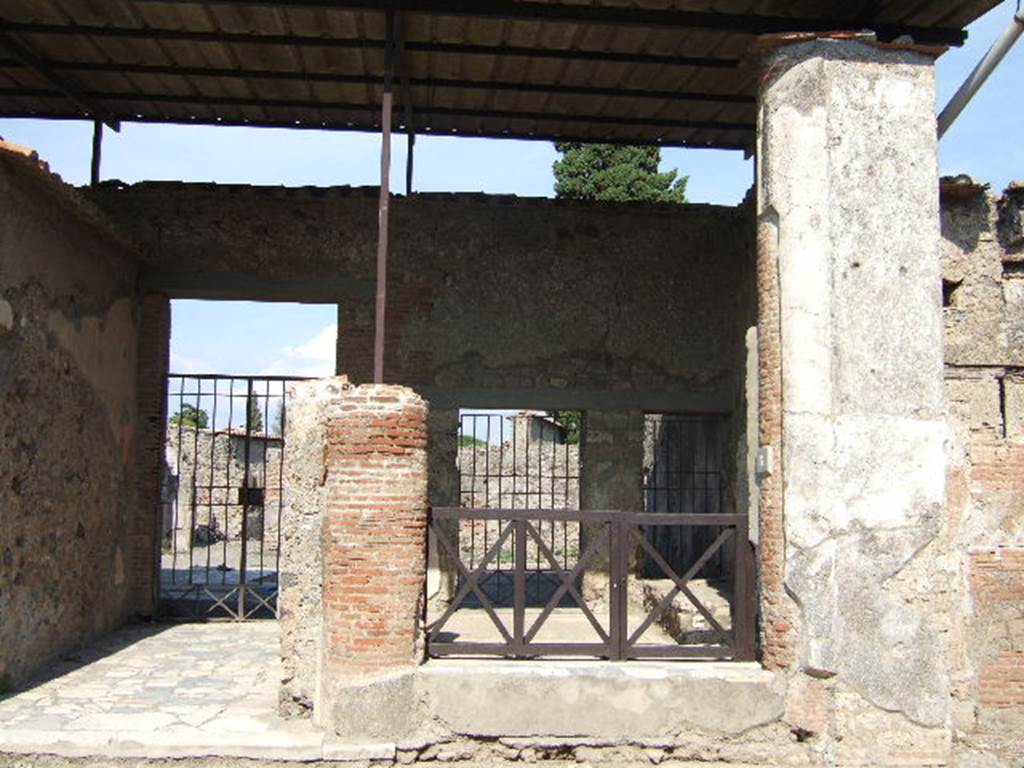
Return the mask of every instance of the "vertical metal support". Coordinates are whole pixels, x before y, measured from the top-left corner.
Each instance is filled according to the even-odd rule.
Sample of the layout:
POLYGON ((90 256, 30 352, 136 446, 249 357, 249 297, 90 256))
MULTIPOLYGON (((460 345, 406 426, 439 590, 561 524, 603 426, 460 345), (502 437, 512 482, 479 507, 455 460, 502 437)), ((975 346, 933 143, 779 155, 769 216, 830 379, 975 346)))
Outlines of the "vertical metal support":
POLYGON ((389 10, 386 14, 387 40, 381 116, 382 137, 380 183, 378 219, 377 281, 375 316, 374 383, 383 384, 386 302, 387 263, 389 247, 389 217, 392 115, 393 105, 393 82, 395 58, 394 12, 389 10))
MULTIPOLYGON (((244 456, 242 517, 240 532, 241 545, 239 571, 239 601, 238 620, 244 620, 246 616, 246 582, 248 535, 249 494, 250 460, 252 429, 253 387, 253 379, 249 378, 247 382, 247 389, 245 419, 245 433, 244 456)), ((230 423, 228 428, 230 433, 230 423)))
POLYGON ((734 593, 732 605, 732 623, 734 654, 734 659, 738 661, 753 661, 756 655, 754 585, 754 555, 747 529, 743 527, 737 527, 734 537, 736 542, 735 558, 734 593))
POLYGON ((395 73, 401 89, 401 100, 404 110, 404 119, 407 138, 406 172, 405 177, 405 193, 407 197, 412 194, 414 171, 414 161, 416 137, 416 132, 413 105, 404 46, 405 37, 404 18, 401 14, 396 14, 394 23, 395 57, 395 73))
POLYGON ((103 134, 104 127, 102 121, 96 119, 93 123, 92 151, 91 162, 90 185, 94 187, 98 185, 100 178, 102 146, 103 134))
POLYGON ((412 194, 414 170, 414 157, 416 137, 411 125, 407 123, 407 147, 406 170, 406 184, 405 191, 407 196, 412 194))
POLYGON ((612 520, 608 522, 609 548, 609 635, 610 641, 609 660, 625 659, 628 634, 628 583, 628 525, 620 520, 612 520))
POLYGON ((514 524, 514 547, 515 561, 514 584, 513 621, 513 635, 516 656, 525 652, 525 617, 527 554, 526 550, 527 538, 526 520, 516 520, 514 524))

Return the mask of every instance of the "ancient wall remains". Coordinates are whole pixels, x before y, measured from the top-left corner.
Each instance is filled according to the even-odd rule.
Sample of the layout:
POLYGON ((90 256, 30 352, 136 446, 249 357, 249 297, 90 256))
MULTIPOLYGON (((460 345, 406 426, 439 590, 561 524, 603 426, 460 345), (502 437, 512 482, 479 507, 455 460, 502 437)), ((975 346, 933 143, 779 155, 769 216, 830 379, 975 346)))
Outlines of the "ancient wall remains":
POLYGON ((957 177, 943 181, 943 275, 946 354, 946 379, 952 435, 949 472, 950 538, 957 576, 952 587, 958 621, 952 640, 950 659, 955 747, 962 765, 1024 765, 1024 616, 1024 223, 1024 189, 1016 185, 998 197, 967 177, 957 177))
MULTIPOLYGON (((698 205, 582 204, 573 202, 474 195, 421 194, 392 200, 388 300, 386 379, 421 390, 436 407, 623 408, 625 403, 650 410, 731 410, 735 388, 735 366, 748 322, 753 274, 749 209, 698 205), (484 402, 496 390, 509 393, 503 403, 484 402)), ((358 382, 371 379, 377 190, 257 188, 191 184, 144 183, 122 188, 108 185, 93 195, 142 250, 150 281, 194 295, 198 282, 206 293, 252 299, 273 288, 278 297, 339 302, 339 370, 358 382)))
POLYGON ((166 432, 161 529, 164 548, 170 547, 182 551, 220 541, 236 541, 241 538, 244 507, 239 489, 245 485, 261 489, 262 504, 252 504, 248 510, 246 538, 263 539, 270 545, 276 544, 278 526, 279 506, 283 504, 282 460, 283 440, 273 435, 252 434, 247 438, 243 429, 199 429, 189 426, 170 424, 166 432), (247 475, 245 442, 249 440, 249 466, 247 475))
POLYGON ((151 506, 142 514, 137 505, 134 464, 141 432, 136 403, 140 307, 134 294, 136 273, 130 251, 105 224, 101 213, 46 171, 35 158, 3 144, 0 153, 0 363, 0 688, 22 682, 44 663, 117 626, 136 610, 145 610, 153 579, 141 593, 134 591, 139 557, 137 533, 156 521, 151 506))

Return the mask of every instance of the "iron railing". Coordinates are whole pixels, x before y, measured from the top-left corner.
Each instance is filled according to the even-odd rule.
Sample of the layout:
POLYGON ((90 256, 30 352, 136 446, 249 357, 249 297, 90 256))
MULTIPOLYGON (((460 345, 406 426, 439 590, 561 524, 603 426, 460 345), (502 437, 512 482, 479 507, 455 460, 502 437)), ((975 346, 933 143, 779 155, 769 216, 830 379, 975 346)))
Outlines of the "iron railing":
POLYGON ((753 556, 747 533, 746 514, 704 514, 698 515, 566 510, 496 510, 435 507, 431 512, 430 535, 457 567, 460 586, 439 617, 426 625, 427 646, 430 656, 481 655, 528 659, 547 656, 594 657, 616 660, 648 658, 689 658, 751 660, 754 656, 753 556), (665 527, 708 527, 720 529, 712 542, 682 573, 673 568, 652 544, 649 529, 665 527), (728 627, 721 622, 695 592, 692 584, 712 558, 728 544, 734 551, 732 579, 728 589, 729 609, 728 627), (681 595, 700 615, 707 626, 706 642, 670 641, 645 642, 644 637, 681 595), (496 540, 472 566, 467 565, 448 533, 453 520, 497 521, 496 540), (539 527, 543 522, 575 523, 588 532, 582 553, 571 568, 565 568, 547 544, 539 527), (494 559, 510 541, 514 555, 511 611, 494 601, 480 585, 494 566, 494 559), (532 547, 540 552, 559 585, 538 611, 528 611, 527 584, 531 572, 526 557, 532 547), (631 587, 642 558, 652 561, 660 570, 659 578, 671 584, 657 600, 638 611, 631 587), (537 639, 557 609, 564 615, 568 607, 589 639, 563 637, 549 643, 537 639), (460 620, 468 612, 483 612, 498 637, 489 640, 461 639, 460 620), (595 576, 602 587, 600 596, 584 599, 582 583, 589 569, 592 588, 595 576))
MULTIPOLYGON (((480 509, 579 509, 579 447, 564 427, 542 413, 531 411, 515 413, 462 413, 459 422, 457 465, 459 473, 459 502, 462 507, 480 509)), ((471 570, 491 548, 498 536, 498 521, 464 517, 457 524, 461 556, 471 570)), ((570 521, 546 520, 534 526, 563 569, 572 568, 579 555, 579 525, 570 521)), ((514 553, 512 539, 503 542, 490 560, 490 569, 480 585, 492 599, 501 602, 511 596, 514 553)), ((528 599, 534 603, 546 600, 559 583, 548 576, 550 564, 531 540, 526 549, 531 576, 527 583, 528 599)))
POLYGON ((165 459, 161 493, 162 547, 160 577, 160 604, 162 615, 177 617, 226 617, 238 620, 276 616, 282 516, 285 503, 284 466, 285 391, 288 383, 298 377, 265 377, 172 373, 167 376, 168 419, 165 436, 165 459))

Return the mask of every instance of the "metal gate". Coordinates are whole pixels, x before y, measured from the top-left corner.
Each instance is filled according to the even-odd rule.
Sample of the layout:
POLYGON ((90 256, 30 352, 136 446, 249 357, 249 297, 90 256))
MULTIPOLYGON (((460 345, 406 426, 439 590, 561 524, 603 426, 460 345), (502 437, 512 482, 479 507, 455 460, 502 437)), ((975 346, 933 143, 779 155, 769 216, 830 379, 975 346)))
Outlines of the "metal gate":
MULTIPOLYGON (((645 419, 644 448, 644 478, 645 512, 686 515, 719 515, 725 512, 726 473, 724 469, 726 420, 724 416, 708 415, 647 414, 645 419)), ((716 525, 700 526, 662 526, 647 528, 648 541, 661 557, 674 568, 681 569, 693 562, 712 544, 722 531, 716 525)), ((725 578, 728 574, 732 560, 727 549, 722 549, 706 561, 700 575, 709 579, 725 578)), ((647 553, 643 561, 643 573, 649 578, 659 578, 660 565, 647 553)))
POLYGON ((439 617, 427 623, 427 650, 431 656, 495 656, 523 658, 584 656, 616 660, 652 658, 752 660, 754 656, 754 613, 752 551, 746 537, 747 517, 741 514, 658 514, 612 511, 601 512, 537 509, 515 510, 469 509, 461 508, 434 508, 431 512, 430 535, 453 560, 461 576, 459 589, 439 617), (729 616, 721 622, 694 588, 697 575, 714 556, 731 548, 736 566, 729 589, 729 616), (707 547, 683 567, 670 565, 651 543, 651 529, 708 528, 719 530, 707 547), (690 634, 650 641, 648 633, 678 597, 686 601, 707 621, 708 631, 698 640, 690 634), (583 524, 598 532, 572 566, 567 566, 547 547, 544 523, 583 524), (629 562, 638 547, 659 569, 654 578, 668 581, 672 586, 638 613, 629 611, 631 583, 638 581, 629 562), (451 539, 445 521, 494 521, 497 537, 476 562, 469 562, 451 539), (509 573, 513 586, 513 598, 506 607, 496 602, 483 587, 484 579, 495 572, 492 564, 510 541, 514 560, 509 573), (528 561, 531 547, 540 551, 558 587, 539 604, 531 604, 527 591, 531 571, 528 561), (605 599, 586 599, 579 581, 587 567, 602 559, 607 565, 605 599), (571 637, 543 638, 558 608, 576 615, 571 637), (491 629, 490 637, 480 639, 458 615, 483 612, 485 628, 491 629))
MULTIPOLYGON (((498 510, 579 510, 579 453, 578 436, 542 411, 522 411, 517 413, 464 413, 460 418, 457 466, 459 471, 460 504, 463 508, 498 510)), ((572 519, 549 518, 535 521, 534 531, 541 544, 531 538, 523 551, 527 568, 526 597, 531 604, 543 604, 561 585, 555 571, 574 567, 579 557, 579 522, 572 519), (554 559, 554 564, 544 555, 545 547, 554 559)), ((456 521, 461 558, 474 569, 500 538, 500 521, 493 518, 466 517, 456 521)), ((513 598, 515 554, 513 540, 505 539, 499 544, 479 585, 498 605, 510 605, 513 598)), ((474 594, 468 597, 468 604, 476 603, 474 594)))
POLYGON ((160 582, 161 613, 165 616, 205 618, 224 617, 239 620, 276 617, 282 516, 284 505, 284 457, 285 393, 288 382, 298 377, 263 377, 204 374, 168 374, 165 455, 160 496, 162 535, 160 582))

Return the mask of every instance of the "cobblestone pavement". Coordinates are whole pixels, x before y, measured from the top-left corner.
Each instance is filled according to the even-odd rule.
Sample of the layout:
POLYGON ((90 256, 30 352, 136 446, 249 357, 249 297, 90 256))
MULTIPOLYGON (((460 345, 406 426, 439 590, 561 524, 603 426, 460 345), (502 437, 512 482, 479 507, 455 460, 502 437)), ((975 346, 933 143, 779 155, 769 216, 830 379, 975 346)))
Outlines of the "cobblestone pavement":
POLYGON ((305 760, 322 758, 325 739, 308 720, 285 720, 276 715, 277 693, 281 675, 276 621, 247 623, 159 624, 126 628, 53 667, 44 677, 17 694, 0 699, 0 752, 57 754, 71 757, 93 755, 157 758, 220 756, 305 760))

